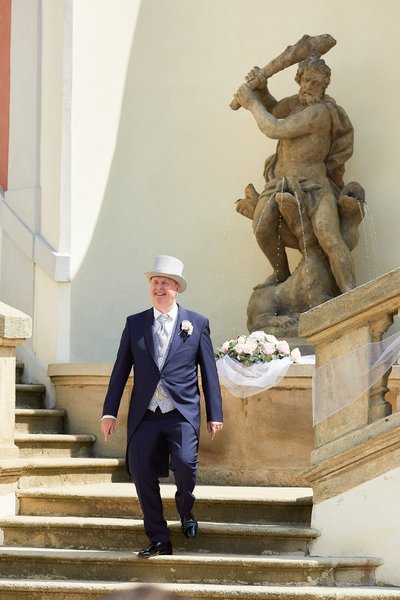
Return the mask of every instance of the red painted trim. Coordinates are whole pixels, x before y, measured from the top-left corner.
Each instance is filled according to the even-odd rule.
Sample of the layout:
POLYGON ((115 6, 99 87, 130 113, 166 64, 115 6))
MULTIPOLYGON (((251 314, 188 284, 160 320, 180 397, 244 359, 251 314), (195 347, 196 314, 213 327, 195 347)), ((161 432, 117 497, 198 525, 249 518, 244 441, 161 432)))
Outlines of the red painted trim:
POLYGON ((10 54, 11 32, 11 4, 12 0, 0 0, 0 186, 6 191, 8 184, 8 168, 9 146, 9 126, 10 104, 10 54))

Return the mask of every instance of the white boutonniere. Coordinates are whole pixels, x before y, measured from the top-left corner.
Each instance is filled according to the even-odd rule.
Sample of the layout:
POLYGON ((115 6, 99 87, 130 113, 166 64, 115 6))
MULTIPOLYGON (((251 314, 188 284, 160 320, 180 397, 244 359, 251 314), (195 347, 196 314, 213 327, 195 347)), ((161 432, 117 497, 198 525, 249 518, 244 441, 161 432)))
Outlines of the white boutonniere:
POLYGON ((191 335, 193 332, 193 324, 188 320, 183 320, 180 326, 180 335, 183 336, 187 337, 191 335))

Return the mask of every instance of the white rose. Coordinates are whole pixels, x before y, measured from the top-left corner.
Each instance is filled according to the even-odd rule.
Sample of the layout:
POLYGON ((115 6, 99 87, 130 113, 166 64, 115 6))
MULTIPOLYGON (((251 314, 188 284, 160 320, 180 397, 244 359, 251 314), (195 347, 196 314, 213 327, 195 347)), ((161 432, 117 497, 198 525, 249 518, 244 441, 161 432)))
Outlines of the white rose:
POLYGON ((276 344, 278 340, 277 339, 276 337, 270 334, 266 334, 266 337, 265 335, 267 342, 268 342, 272 344, 276 344))
POLYGON ((247 340, 243 346, 243 353, 251 355, 257 348, 257 341, 249 338, 247 340))
POLYGON ((193 326, 191 322, 187 320, 183 320, 181 326, 181 330, 185 332, 189 335, 191 335, 193 331, 193 326))
POLYGON ((299 349, 300 348, 295 348, 291 351, 290 356, 294 363, 299 361, 301 357, 301 353, 299 349))
POLYGON ((268 356, 272 356, 274 354, 275 350, 275 345, 268 342, 265 343, 261 341, 260 346, 265 354, 268 356))
POLYGON ((251 333, 249 337, 258 341, 265 341, 266 339, 266 333, 263 331, 255 331, 251 333))
POLYGON ((221 353, 222 351, 225 355, 228 351, 229 349, 229 342, 227 341, 225 341, 221 347, 221 353))
POLYGON ((286 340, 281 340, 277 342, 277 349, 280 354, 289 355, 290 353, 290 349, 289 345, 286 340))

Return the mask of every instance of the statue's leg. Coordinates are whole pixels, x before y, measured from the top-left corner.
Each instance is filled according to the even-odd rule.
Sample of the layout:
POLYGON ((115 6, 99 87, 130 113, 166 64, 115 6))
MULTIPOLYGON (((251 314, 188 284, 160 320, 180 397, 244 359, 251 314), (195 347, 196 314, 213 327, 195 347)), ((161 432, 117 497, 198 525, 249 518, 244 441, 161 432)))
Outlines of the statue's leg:
POLYGON ((333 275, 340 290, 343 293, 352 289, 355 287, 355 278, 352 259, 350 251, 343 239, 340 232, 339 218, 335 199, 332 193, 326 189, 319 192, 315 210, 311 218, 315 234, 321 247, 328 257, 330 265, 333 275))
POLYGON ((254 213, 253 224, 253 230, 258 244, 265 255, 268 259, 273 269, 273 274, 260 286, 271 285, 275 285, 284 281, 290 276, 290 272, 285 247, 280 232, 280 215, 274 194, 268 195, 263 192, 260 196, 254 213))

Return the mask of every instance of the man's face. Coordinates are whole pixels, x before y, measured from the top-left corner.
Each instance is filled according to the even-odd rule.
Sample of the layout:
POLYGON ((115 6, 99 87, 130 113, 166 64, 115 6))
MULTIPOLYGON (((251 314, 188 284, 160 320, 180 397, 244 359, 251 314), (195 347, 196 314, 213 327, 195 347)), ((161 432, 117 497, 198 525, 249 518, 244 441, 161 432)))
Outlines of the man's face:
POLYGON ((300 81, 300 86, 299 95, 301 103, 308 105, 315 103, 322 99, 324 95, 326 83, 324 73, 311 69, 307 69, 303 74, 300 81))
POLYGON ((180 288, 179 284, 170 278, 162 276, 153 276, 150 281, 150 294, 154 307, 163 312, 168 312, 176 302, 176 297, 180 288))

